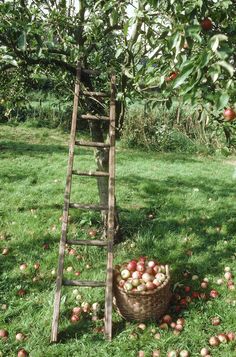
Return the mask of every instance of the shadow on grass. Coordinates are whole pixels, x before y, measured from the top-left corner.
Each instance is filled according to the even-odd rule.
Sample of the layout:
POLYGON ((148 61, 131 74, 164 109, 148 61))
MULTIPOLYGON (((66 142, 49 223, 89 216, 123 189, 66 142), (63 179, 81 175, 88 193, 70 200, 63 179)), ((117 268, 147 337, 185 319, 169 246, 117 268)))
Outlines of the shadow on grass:
POLYGON ((173 176, 161 181, 135 176, 122 178, 119 184, 125 183, 129 186, 136 189, 136 195, 139 196, 138 201, 145 201, 146 208, 136 209, 120 209, 123 229, 123 236, 130 239, 138 234, 141 239, 141 248, 140 254, 153 255, 153 252, 158 251, 158 256, 165 257, 166 262, 170 261, 174 263, 176 267, 176 274, 180 273, 186 265, 193 271, 205 274, 211 274, 216 275, 222 272, 222 261, 228 261, 232 256, 232 241, 236 231, 236 223, 234 219, 236 212, 236 208, 234 204, 235 190, 233 186, 225 186, 225 183, 216 178, 208 178, 201 176, 181 178, 173 176), (216 204, 211 210, 200 202, 200 207, 194 208, 194 195, 202 194, 204 199, 208 198, 216 204), (183 239, 189 236, 190 240, 186 243, 184 249, 183 239), (190 204, 187 199, 192 195, 190 204), (190 258, 187 253, 189 251, 192 256, 190 258), (153 217, 149 218, 150 213, 153 217))

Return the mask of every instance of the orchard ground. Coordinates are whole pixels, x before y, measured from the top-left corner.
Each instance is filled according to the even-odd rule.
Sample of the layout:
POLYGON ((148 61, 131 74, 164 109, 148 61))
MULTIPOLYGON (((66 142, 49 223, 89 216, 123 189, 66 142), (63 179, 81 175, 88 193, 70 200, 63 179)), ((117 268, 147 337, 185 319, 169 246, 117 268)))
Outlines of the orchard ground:
MULTIPOLYGON (((184 299, 184 286, 191 286, 190 297, 193 291, 209 293, 213 288, 219 292, 219 298, 196 298, 183 305, 181 311, 176 313, 178 302, 173 302, 169 311, 174 320, 183 315, 186 321, 183 331, 175 336, 172 329, 160 330, 157 323, 147 323, 144 330, 140 329, 137 323, 128 323, 122 320, 114 310, 114 335, 111 343, 104 341, 103 336, 99 331, 102 321, 93 321, 88 313, 77 324, 70 324, 71 309, 85 302, 103 304, 104 289, 85 289, 63 288, 60 330, 61 343, 54 345, 49 345, 55 282, 54 272, 57 266, 58 248, 68 152, 68 135, 57 130, 27 128, 23 126, 13 127, 1 124, 0 129, 0 188, 1 192, 0 213, 0 249, 9 248, 9 253, 0 256, 1 270, 1 299, 0 329, 6 329, 10 335, 6 341, 0 341, 1 356, 14 357, 20 348, 25 348, 32 357, 69 356, 115 356, 137 356, 138 350, 143 350, 146 356, 151 356, 153 350, 160 349, 163 357, 172 349, 187 349, 191 356, 199 356, 202 347, 207 347, 209 338, 218 334, 236 330, 236 292, 227 288, 223 270, 227 265, 236 275, 236 222, 234 157, 227 159, 217 156, 205 156, 144 152, 126 149, 117 143, 117 178, 116 193, 124 241, 115 247, 115 264, 143 255, 171 265, 172 287, 184 299), (16 341, 15 337, 20 331, 26 335, 25 341, 16 341), (209 281, 207 289, 200 288, 200 282, 207 277, 209 281), (221 322, 218 326, 211 325, 211 319, 218 316, 221 322), (155 340, 154 335, 159 332, 162 338, 155 340), (217 280, 223 278, 223 285, 217 285, 217 280), (191 273, 186 278, 183 273, 187 270, 191 273), (21 288, 26 295, 18 296, 21 288), (200 279, 192 280, 192 275, 197 275, 200 279), (35 263, 40 263, 39 269, 35 269, 35 263), (24 262, 25 268, 19 269, 24 262)), ((65 265, 67 277, 76 278, 75 273, 79 271, 82 279, 100 280, 105 276, 105 251, 98 248, 89 247, 76 249, 77 255, 66 255, 65 265)), ((96 230, 99 239, 99 214, 71 210, 69 235, 73 237, 88 238, 90 228, 96 230)), ((73 182, 72 202, 95 202, 97 191, 94 179, 75 178, 73 182)), ((92 151, 81 149, 75 160, 75 168, 82 170, 95 168, 92 151)), ((236 357, 236 341, 210 348, 211 356, 236 357)))

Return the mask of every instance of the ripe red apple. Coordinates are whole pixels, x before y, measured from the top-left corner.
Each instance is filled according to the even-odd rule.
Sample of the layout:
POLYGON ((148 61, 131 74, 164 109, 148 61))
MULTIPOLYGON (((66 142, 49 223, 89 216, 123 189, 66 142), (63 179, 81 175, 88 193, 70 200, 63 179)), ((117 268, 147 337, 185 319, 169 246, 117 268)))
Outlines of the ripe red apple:
POLYGON ((142 263, 143 262, 138 262, 136 268, 136 270, 140 272, 144 272, 145 270, 145 266, 144 262, 142 263))
POLYGON ((127 269, 130 271, 135 271, 136 270, 137 262, 135 260, 131 260, 127 265, 127 269))
POLYGON ((80 316, 78 315, 73 314, 70 319, 71 323, 76 323, 80 320, 80 316))
POLYGON ((176 324, 178 324, 184 326, 185 322, 185 319, 182 317, 181 317, 177 319, 176 324))
POLYGON ((19 289, 17 292, 17 295, 22 296, 24 296, 26 293, 27 292, 23 289, 19 289))
POLYGON ((211 290, 209 295, 210 295, 211 298, 216 298, 220 295, 219 294, 216 290, 212 289, 214 290, 211 290))
POLYGON ((82 311, 82 308, 78 306, 77 306, 73 308, 72 311, 73 315, 80 315, 82 311))
POLYGON ((76 271, 75 274, 76 276, 80 276, 81 272, 80 271, 76 271))
POLYGON ((170 73, 169 77, 167 77, 166 76, 165 81, 171 81, 175 79, 178 75, 178 73, 179 72, 175 71, 170 73))
POLYGON ((210 336, 209 343, 211 346, 218 346, 220 344, 220 340, 217 338, 219 337, 213 336, 211 338, 210 336))
POLYGON ((0 329, 0 339, 5 340, 7 340, 8 336, 8 331, 4 329, 0 329))
POLYGON ((185 292, 188 293, 191 291, 191 287, 189 286, 185 286, 184 289, 185 292))
POLYGON ((233 108, 228 108, 226 109, 225 109, 223 114, 226 121, 231 121, 235 119, 236 117, 236 113, 233 108))
POLYGON ((160 357, 161 355, 161 351, 159 350, 154 350, 152 353, 152 357, 160 357))
POLYGON ((145 357, 145 352, 141 350, 139 352, 138 350, 138 355, 136 356, 141 357, 145 357))
POLYGON ((235 333, 233 332, 228 332, 227 335, 229 341, 234 341, 236 337, 235 333))
POLYGON ((221 321, 219 317, 217 316, 216 316, 211 319, 211 323, 213 326, 217 326, 220 325, 221 321))
POLYGON ((89 236, 91 237, 95 237, 97 234, 97 230, 95 229, 90 229, 88 232, 89 236))
POLYGON ((154 267, 156 264, 157 263, 153 260, 151 260, 147 262, 147 266, 151 268, 155 268, 154 267))
POLYGON ((183 325, 181 324, 176 324, 175 329, 175 330, 180 331, 184 330, 183 329, 183 325))
POLYGON ((28 356, 28 352, 24 349, 20 349, 18 352, 17 357, 27 357, 28 356))
POLYGON ((221 334, 217 335, 218 340, 219 338, 220 343, 227 343, 228 342, 228 338, 227 334, 223 333, 219 333, 221 334))
POLYGON ((76 255, 77 253, 78 252, 74 249, 70 249, 69 251, 69 255, 76 255))
POLYGON ((147 290, 152 290, 156 289, 156 286, 153 282, 149 281, 146 283, 146 286, 147 290))
POLYGON ((212 21, 208 18, 204 18, 201 22, 201 26, 203 30, 208 31, 212 29, 213 25, 212 21))
POLYGON ((169 315, 167 314, 162 317, 162 322, 169 324, 172 322, 172 317, 169 315))
POLYGON ((176 322, 171 322, 170 325, 170 327, 174 329, 176 326, 176 322))

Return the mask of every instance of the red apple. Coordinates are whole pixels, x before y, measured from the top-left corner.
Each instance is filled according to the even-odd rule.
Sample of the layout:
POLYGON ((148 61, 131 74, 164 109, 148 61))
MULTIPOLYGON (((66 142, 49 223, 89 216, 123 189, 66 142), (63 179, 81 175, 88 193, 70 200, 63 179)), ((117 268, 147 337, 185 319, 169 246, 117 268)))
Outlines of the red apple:
POLYGON ((0 339, 5 340, 7 340, 8 336, 8 331, 4 329, 0 329, 0 339))
POLYGON ((191 287, 189 286, 185 286, 184 289, 185 292, 188 293, 191 291, 191 287))
POLYGON ((162 322, 169 324, 172 322, 172 317, 169 315, 167 314, 162 317, 162 322))
POLYGON ((70 249, 69 251, 69 255, 76 255, 77 253, 75 249, 70 249))
POLYGON ((95 229, 90 229, 88 232, 89 236, 91 237, 95 237, 97 234, 97 230, 95 229))
POLYGON ((71 323, 77 323, 80 319, 79 315, 77 315, 73 314, 70 319, 71 323))
POLYGON ((229 341, 234 341, 236 336, 234 332, 228 332, 227 335, 229 341))
POLYGON ((137 262, 135 260, 131 260, 127 265, 127 269, 130 271, 135 271, 136 270, 137 262))
POLYGON ((219 338, 220 343, 227 343, 228 342, 228 338, 227 334, 223 333, 222 333, 218 335, 217 334, 218 340, 219 338))
POLYGON ((166 76, 165 81, 171 81, 175 79, 178 75, 178 73, 179 72, 175 71, 170 73, 169 77, 167 77, 166 76))
POLYGON ((217 338, 219 337, 213 336, 211 338, 210 336, 209 343, 211 346, 218 346, 220 344, 220 340, 217 338))
POLYGON ((185 322, 185 319, 182 317, 181 317, 177 319, 176 324, 178 324, 184 326, 185 322))
POLYGON ((233 108, 228 108, 226 109, 225 109, 223 114, 226 121, 231 121, 235 119, 236 117, 236 113, 233 108))
POLYGON ((161 355, 161 351, 159 350, 154 350, 152 353, 152 357, 160 357, 161 355))
POLYGON ((18 352, 17 357, 27 357, 28 356, 28 352, 24 349, 20 349, 18 352))
POLYGON ((80 315, 82 311, 82 308, 78 306, 77 306, 73 308, 72 311, 73 315, 80 315))
POLYGON ((145 270, 145 264, 140 262, 138 264, 137 262, 136 270, 140 272, 144 272, 145 270))
POLYGON ((22 296, 24 296, 26 293, 27 292, 23 289, 19 289, 17 292, 17 295, 22 296))
POLYGON ((211 290, 209 295, 210 295, 211 298, 216 298, 220 295, 219 294, 216 290, 212 289, 214 290, 211 290))
POLYGON ((156 289, 156 286, 153 282, 149 281, 147 283, 146 281, 146 286, 147 290, 152 290, 156 289))
POLYGON ((171 350, 173 351, 169 351, 167 354, 167 357, 178 357, 178 352, 174 350, 171 350))
POLYGON ((211 319, 211 323, 213 326, 217 326, 220 325, 221 321, 219 317, 217 316, 216 316, 211 319))
POLYGON ((156 267, 156 262, 153 260, 151 260, 147 262, 148 267, 153 268, 154 268, 155 265, 156 267))
POLYGON ((81 272, 80 271, 76 271, 75 274, 76 276, 80 276, 81 272))
POLYGON ((213 25, 212 21, 208 18, 204 18, 201 22, 201 26, 203 30, 208 31, 212 29, 213 25))

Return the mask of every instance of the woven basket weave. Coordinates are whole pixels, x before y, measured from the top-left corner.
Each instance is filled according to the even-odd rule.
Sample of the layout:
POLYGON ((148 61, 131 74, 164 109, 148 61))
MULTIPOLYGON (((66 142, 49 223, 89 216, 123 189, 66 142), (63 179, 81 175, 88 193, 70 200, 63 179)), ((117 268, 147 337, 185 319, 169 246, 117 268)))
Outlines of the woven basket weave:
POLYGON ((156 320, 160 318, 165 312, 167 308, 171 297, 170 280, 169 270, 168 266, 165 266, 167 279, 158 287, 154 290, 139 292, 137 291, 133 292, 131 291, 127 292, 123 290, 123 288, 119 287, 115 281, 113 285, 114 295, 114 303, 117 309, 119 314, 124 318, 129 321, 134 321, 143 322, 147 320, 156 320))

